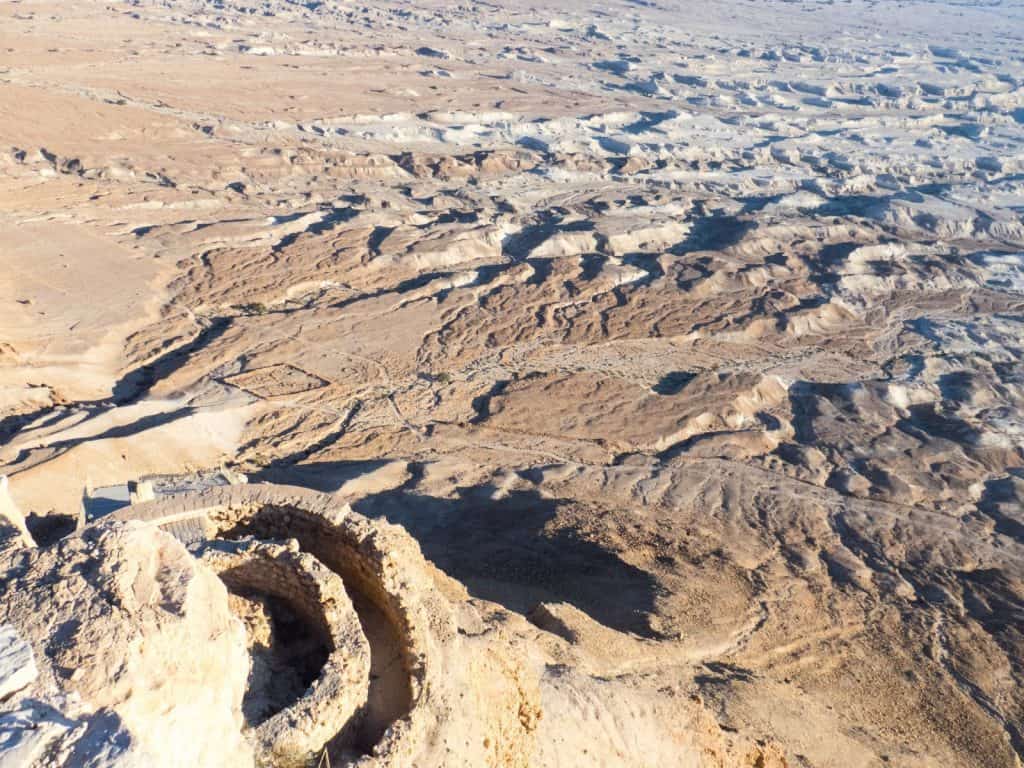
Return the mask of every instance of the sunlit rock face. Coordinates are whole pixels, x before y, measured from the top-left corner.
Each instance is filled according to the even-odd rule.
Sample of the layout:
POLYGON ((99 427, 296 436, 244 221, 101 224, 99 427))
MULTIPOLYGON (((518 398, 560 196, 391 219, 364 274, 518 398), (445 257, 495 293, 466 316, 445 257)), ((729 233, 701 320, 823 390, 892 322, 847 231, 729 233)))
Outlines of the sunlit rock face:
POLYGON ((248 669, 243 627, 228 609, 227 591, 215 574, 197 561, 173 537, 142 523, 105 523, 44 550, 24 550, 11 558, 0 588, 0 621, 24 646, 4 658, 36 672, 6 698, 3 707, 14 706, 4 719, 11 743, 0 744, 0 755, 12 765, 87 765, 93 758, 119 765, 252 765, 252 752, 241 736, 241 705, 248 669), (31 752, 32 760, 18 761, 31 752))

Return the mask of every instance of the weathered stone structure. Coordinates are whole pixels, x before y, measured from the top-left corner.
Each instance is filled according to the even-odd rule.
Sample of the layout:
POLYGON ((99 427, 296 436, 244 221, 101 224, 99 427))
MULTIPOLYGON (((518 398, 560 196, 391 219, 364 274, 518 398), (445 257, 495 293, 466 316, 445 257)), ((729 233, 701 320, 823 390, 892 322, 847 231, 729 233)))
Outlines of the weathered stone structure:
MULTIPOLYGON (((570 605, 550 604, 533 611, 534 624, 488 601, 478 600, 424 559, 415 540, 397 526, 356 514, 341 498, 292 487, 238 484, 135 503, 50 545, 31 547, 13 524, 0 585, 0 690, 0 766, 15 768, 321 768, 503 768, 678 765, 723 768, 786 765, 774 746, 731 742, 704 707, 681 693, 648 687, 642 676, 622 680, 621 660, 636 654, 662 654, 657 644, 618 636, 570 605), (662 745, 656 754, 634 747, 630 740, 662 745)), ((678 663, 670 648, 662 655, 667 664, 678 663)))
POLYGON ((282 768, 305 765, 314 761, 331 739, 343 742, 352 736, 365 713, 371 662, 369 645, 341 578, 309 554, 302 552, 294 538, 283 544, 246 539, 239 541, 213 541, 199 549, 203 561, 214 569, 232 592, 248 592, 276 597, 286 602, 331 651, 327 661, 307 693, 296 702, 255 727, 254 737, 259 753, 269 762, 282 768))
POLYGON ((450 606, 437 595, 417 545, 399 528, 359 516, 335 498, 303 489, 265 485, 223 486, 141 504, 114 513, 114 519, 146 521, 173 532, 185 523, 202 527, 210 541, 196 551, 221 574, 229 588, 263 592, 286 600, 328 643, 332 652, 320 676, 300 700, 253 730, 253 740, 262 761, 269 765, 299 765, 313 760, 326 749, 345 755, 354 766, 411 766, 421 742, 445 713, 443 666, 436 658, 457 639, 456 626, 450 606), (385 690, 368 690, 368 637, 373 639, 378 655, 394 654, 400 663, 381 676, 385 690), (353 610, 339 583, 362 605, 359 631, 352 622, 353 610), (275 542, 293 539, 296 545, 261 544, 250 539, 275 542), (228 546, 217 540, 248 539, 228 546))

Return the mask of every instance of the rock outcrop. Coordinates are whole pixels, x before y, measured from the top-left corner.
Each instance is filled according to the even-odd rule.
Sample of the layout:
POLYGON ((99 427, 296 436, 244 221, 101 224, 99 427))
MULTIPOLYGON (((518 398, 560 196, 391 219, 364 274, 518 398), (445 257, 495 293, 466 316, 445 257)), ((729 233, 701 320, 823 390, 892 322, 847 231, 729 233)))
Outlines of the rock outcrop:
MULTIPOLYGON (((0 585, 0 624, 9 625, 38 661, 38 677, 5 703, 3 729, 8 738, 0 746, 5 766, 103 765, 244 766, 252 764, 251 752, 241 735, 241 704, 248 668, 243 627, 228 609, 227 590, 214 573, 194 558, 173 537, 145 523, 112 521, 98 524, 47 549, 25 549, 9 555, 0 585)), ((23 650, 14 656, 31 659, 23 650)))
POLYGON ((27 528, 24 516, 18 507, 10 493, 8 480, 6 476, 0 475, 0 558, 6 554, 27 546, 34 546, 35 543, 27 528))

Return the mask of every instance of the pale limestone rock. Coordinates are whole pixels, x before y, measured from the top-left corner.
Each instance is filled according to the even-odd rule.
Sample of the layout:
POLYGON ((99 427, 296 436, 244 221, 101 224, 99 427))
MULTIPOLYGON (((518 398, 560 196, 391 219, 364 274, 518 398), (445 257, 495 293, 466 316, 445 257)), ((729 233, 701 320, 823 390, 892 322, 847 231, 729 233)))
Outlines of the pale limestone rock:
POLYGON ((25 688, 37 679, 38 673, 31 646, 21 639, 13 626, 3 625, 0 629, 0 701, 5 700, 12 695, 25 688))
POLYGON ((71 732, 73 723, 63 718, 49 716, 36 708, 26 707, 0 716, 0 768, 19 768, 38 765, 51 754, 56 743, 71 732))
POLYGON ((23 691, 22 710, 5 721, 8 749, 0 748, 4 765, 34 766, 38 750, 48 755, 40 765, 114 765, 123 765, 127 755, 153 766, 252 766, 252 755, 242 737, 241 703, 249 667, 242 624, 229 612, 226 590, 216 575, 195 559, 172 537, 149 525, 111 521, 98 525, 45 550, 26 550, 0 580, 0 622, 13 625, 32 648, 40 668, 38 680, 23 691), (17 723, 54 720, 36 713, 36 701, 50 703, 65 716, 73 733, 59 734, 49 725, 20 730, 17 723), (60 749, 52 755, 50 742, 59 740, 60 749))
POLYGON ((77 719, 68 716, 54 707, 34 699, 25 699, 18 709, 0 715, 0 768, 53 768, 60 766, 79 768, 140 768, 164 764, 159 756, 145 753, 114 712, 103 710, 77 719))
POLYGON ((4 475, 0 475, 0 556, 22 548, 34 546, 35 543, 25 524, 25 519, 10 493, 8 478, 4 475))

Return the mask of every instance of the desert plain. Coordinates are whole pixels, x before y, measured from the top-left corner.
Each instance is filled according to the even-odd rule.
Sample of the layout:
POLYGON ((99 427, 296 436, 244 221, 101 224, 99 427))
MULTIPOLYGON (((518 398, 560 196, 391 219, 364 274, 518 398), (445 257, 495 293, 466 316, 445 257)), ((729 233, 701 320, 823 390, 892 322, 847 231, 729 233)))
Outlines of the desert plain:
POLYGON ((1011 0, 597 0, 586 3, 293 0, 3 0, 0 4, 0 473, 8 477, 0 505, 7 532, 0 571, 0 766, 433 766, 841 768, 1015 768, 1024 756, 1024 4, 1011 0), (111 515, 86 515, 90 499, 129 483, 132 491, 111 515), (231 485, 177 495, 216 474, 231 485))

